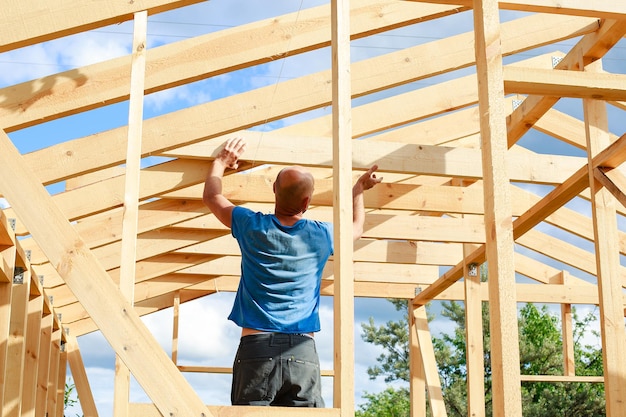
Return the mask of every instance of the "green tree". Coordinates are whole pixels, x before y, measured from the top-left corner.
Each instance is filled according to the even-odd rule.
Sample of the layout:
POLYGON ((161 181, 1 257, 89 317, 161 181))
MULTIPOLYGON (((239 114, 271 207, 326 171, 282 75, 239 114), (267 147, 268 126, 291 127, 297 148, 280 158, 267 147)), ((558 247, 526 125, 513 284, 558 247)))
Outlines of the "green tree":
MULTIPOLYGON (((78 403, 78 398, 76 397, 75 386, 71 379, 66 381, 65 385, 64 396, 64 412, 78 403)), ((75 417, 80 417, 77 413, 75 417)))
MULTIPOLYGON (((524 417, 593 417, 605 415, 603 384, 581 383, 525 382, 521 385, 524 417)), ((520 367, 522 374, 541 375, 563 375, 563 363, 560 320, 558 316, 550 312, 546 305, 539 308, 533 304, 526 304, 520 309, 519 318, 520 352, 520 367)), ((457 302, 443 302, 441 314, 451 320, 454 325, 453 333, 433 337, 436 359, 447 409, 449 416, 467 416, 465 321, 465 312, 462 304, 457 302)), ((377 358, 377 364, 368 369, 369 378, 384 377, 386 382, 408 381, 408 327, 406 313, 398 320, 389 322, 378 327, 371 318, 369 323, 362 324, 362 339, 382 347, 384 352, 377 358)), ((583 336, 589 332, 589 325, 597 318, 592 312, 581 320, 574 309, 573 316, 576 369, 577 375, 602 375, 601 350, 596 347, 582 344, 583 336)), ((408 416, 408 408, 398 406, 408 403, 408 392, 405 388, 397 389, 390 386, 382 393, 366 395, 367 403, 361 405, 356 415, 360 417, 377 416, 408 416)), ((483 338, 485 357, 485 396, 487 415, 491 415, 491 364, 489 346, 488 304, 483 302, 483 338)), ((407 312, 407 306, 405 301, 391 300, 398 311, 407 312)))

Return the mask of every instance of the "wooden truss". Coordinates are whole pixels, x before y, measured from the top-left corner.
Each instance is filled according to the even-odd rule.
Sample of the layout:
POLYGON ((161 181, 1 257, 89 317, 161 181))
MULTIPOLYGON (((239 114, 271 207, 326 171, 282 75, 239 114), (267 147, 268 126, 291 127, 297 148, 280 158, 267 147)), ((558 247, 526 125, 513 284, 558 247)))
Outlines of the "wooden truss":
MULTIPOLYGON (((76 338, 99 329, 120 359, 116 381, 116 416, 269 416, 268 409, 205 406, 180 372, 191 371, 166 355, 139 317, 168 308, 221 291, 237 289, 240 253, 229 234, 199 200, 208 163, 227 137, 245 135, 253 152, 238 174, 226 176, 224 188, 231 200, 265 212, 273 207, 272 180, 283 165, 307 165, 317 178, 310 217, 336 223, 336 252, 324 275, 322 294, 335 297, 334 407, 320 410, 272 410, 270 415, 354 415, 353 297, 383 297, 410 299, 412 415, 423 415, 427 397, 435 416, 446 415, 424 305, 435 299, 464 300, 467 311, 467 344, 481 347, 481 302, 490 302, 494 414, 521 417, 520 381, 531 378, 520 374, 517 327, 517 302, 557 303, 563 305, 564 376, 534 376, 539 380, 604 382, 607 417, 626 416, 626 336, 624 330, 624 233, 617 225, 624 214, 626 179, 620 166, 626 157, 626 135, 609 131, 609 112, 626 110, 626 75, 604 71, 601 61, 626 35, 626 5, 611 0, 564 0, 557 6, 545 1, 445 0, 434 1, 362 0, 340 2, 227 29, 146 50, 146 16, 191 5, 199 0, 145 0, 94 5, 80 0, 22 1, 2 5, 0 53, 128 20, 135 20, 133 54, 0 89, 0 193, 11 205, 0 213, 0 416, 62 416, 66 365, 70 366, 85 416, 98 415, 76 338), (328 69, 143 120, 142 96, 286 57, 305 54, 330 46, 333 59, 328 69), (124 101, 130 104, 129 124, 20 155, 9 137, 13 132, 124 101), (350 63, 349 42, 436 20, 444 22, 461 13, 473 14, 475 30, 350 63), (571 304, 599 304, 605 376, 596 379, 575 376, 571 334, 571 304), (354 245, 343 237, 350 235, 350 187, 354 177, 376 162, 386 181, 365 195, 367 214, 364 237, 354 245), (539 131, 587 154, 587 158, 531 151, 522 145, 528 131, 539 131), (127 404, 128 372, 136 378, 154 404, 127 404), (584 110, 581 118, 554 107, 561 98, 580 99, 584 110), (300 114, 304 121, 263 132, 252 128, 300 114), (499 9, 530 12, 516 19, 500 23, 499 9), (590 216, 566 207, 572 199, 590 203, 590 216), (564 234, 594 244, 594 254, 569 242, 564 234), (168 162, 140 167, 142 157, 165 156, 168 162), (473 271, 487 261, 488 283, 481 283, 473 271), (44 187, 65 181, 65 191, 51 196, 44 187), (333 114, 314 118, 306 112, 330 106, 333 114), (529 191, 529 184, 550 187, 545 197, 529 191), (529 58, 522 53, 540 48, 548 53, 529 58), (575 43, 567 52, 558 50, 567 39, 575 43), (353 98, 367 98, 367 104, 352 107, 353 98), (548 258, 565 267, 560 269, 538 260, 548 258), (525 255, 518 248, 543 255, 541 259, 525 255), (560 233, 545 233, 543 224, 560 233)), ((482 352, 468 349, 469 414, 484 415, 482 352)), ((206 368, 206 372, 229 372, 229 368, 206 368)))

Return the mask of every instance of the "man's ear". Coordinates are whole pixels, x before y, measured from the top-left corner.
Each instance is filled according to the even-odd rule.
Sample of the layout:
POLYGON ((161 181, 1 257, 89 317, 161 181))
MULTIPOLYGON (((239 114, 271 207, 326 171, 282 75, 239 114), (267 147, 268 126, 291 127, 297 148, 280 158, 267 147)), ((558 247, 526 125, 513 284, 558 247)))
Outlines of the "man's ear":
POLYGON ((303 208, 302 213, 304 214, 308 209, 308 207, 310 203, 311 197, 305 197, 303 200, 303 208))

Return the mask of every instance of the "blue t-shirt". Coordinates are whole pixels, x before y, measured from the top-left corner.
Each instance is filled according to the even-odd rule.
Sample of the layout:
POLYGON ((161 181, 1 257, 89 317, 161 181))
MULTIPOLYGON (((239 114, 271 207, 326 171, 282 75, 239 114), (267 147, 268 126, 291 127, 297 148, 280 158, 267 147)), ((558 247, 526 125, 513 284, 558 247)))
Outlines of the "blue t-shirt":
POLYGON ((286 333, 303 333, 320 331, 319 309, 321 276, 323 269, 329 257, 333 252, 333 232, 331 223, 302 219, 292 226, 283 226, 273 214, 264 214, 241 207, 235 207, 232 212, 232 234, 237 240, 242 253, 241 276, 239 286, 229 318, 239 326, 265 331, 272 331, 286 333))

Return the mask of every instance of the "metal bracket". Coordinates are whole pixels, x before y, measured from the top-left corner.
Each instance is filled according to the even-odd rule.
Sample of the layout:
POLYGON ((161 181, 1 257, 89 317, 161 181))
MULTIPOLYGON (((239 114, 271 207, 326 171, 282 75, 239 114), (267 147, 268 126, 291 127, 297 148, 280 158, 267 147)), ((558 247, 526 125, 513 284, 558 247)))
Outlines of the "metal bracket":
POLYGON ((476 263, 472 263, 468 265, 468 275, 474 277, 478 276, 478 266, 476 263))
POLYGON ((420 287, 415 287, 415 294, 416 296, 420 294, 422 292, 422 288, 420 287))
POLYGON ((31 255, 32 251, 29 249, 25 249, 24 252, 26 257, 29 263, 31 260, 31 255))
POLYGON ((13 284, 24 284, 24 276, 25 268, 18 266, 17 265, 14 269, 13 284))
POLYGON ((14 233, 16 229, 16 219, 14 218, 8 218, 7 220, 9 225, 13 231, 14 233))
POLYGON ((561 57, 553 56, 551 57, 552 61, 552 67, 554 68, 564 59, 561 57))

